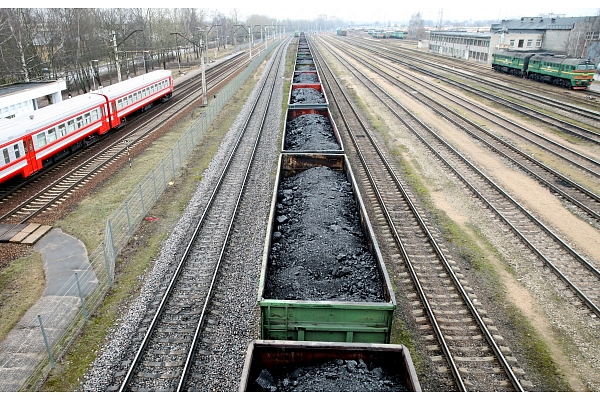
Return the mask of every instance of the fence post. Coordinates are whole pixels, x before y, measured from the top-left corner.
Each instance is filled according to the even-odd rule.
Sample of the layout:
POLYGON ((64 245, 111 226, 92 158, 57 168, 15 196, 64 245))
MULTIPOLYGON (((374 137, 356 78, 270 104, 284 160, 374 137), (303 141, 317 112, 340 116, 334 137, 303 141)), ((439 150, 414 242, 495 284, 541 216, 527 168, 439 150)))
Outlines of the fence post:
POLYGON ((173 148, 171 148, 171 157, 172 165, 173 177, 175 174, 175 170, 174 153, 173 148))
POLYGON ((82 293, 80 284, 79 280, 78 275, 79 274, 75 273, 75 277, 78 290, 78 293, 80 298, 82 309, 83 314, 86 321, 88 320, 87 312, 85 306, 84 299, 82 293))
POLYGON ((102 244, 103 254, 104 256, 106 269, 108 278, 109 286, 110 287, 112 287, 112 277, 110 263, 107 255, 105 243, 103 241, 102 244))
MULTIPOLYGON (((178 150, 179 162, 179 167, 181 167, 183 163, 182 161, 181 150, 181 139, 177 141, 178 150)), ((175 177, 175 172, 174 175, 175 177)))
POLYGON ((128 207, 128 202, 126 199, 125 204, 126 212, 128 223, 128 227, 129 237, 133 236, 132 235, 132 230, 131 225, 129 212, 128 207))
POLYGON ((38 313, 38 319, 40 326, 43 338, 45 345, 49 358, 51 368, 54 369, 55 366, 53 357, 51 351, 43 325, 42 320, 40 315, 38 313))
POLYGON ((152 177, 153 187, 155 198, 155 202, 159 201, 158 200, 158 198, 156 186, 156 180, 155 173, 156 169, 153 169, 152 173, 152 177))
POLYGON ((110 220, 110 218, 107 222, 107 229, 110 240, 110 244, 112 248, 113 252, 112 253, 114 256, 115 261, 116 259, 116 254, 117 254, 113 236, 112 232, 112 228, 110 220))
POLYGON ((144 203, 142 187, 141 184, 138 184, 140 196, 142 211, 142 218, 145 214, 146 215, 144 203))

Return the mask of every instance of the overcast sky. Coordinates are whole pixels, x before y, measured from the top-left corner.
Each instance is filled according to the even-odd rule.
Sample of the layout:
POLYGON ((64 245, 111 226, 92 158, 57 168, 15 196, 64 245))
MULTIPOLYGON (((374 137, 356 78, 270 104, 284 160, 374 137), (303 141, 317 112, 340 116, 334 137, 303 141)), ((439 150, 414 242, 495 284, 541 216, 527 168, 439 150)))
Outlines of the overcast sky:
MULTIPOLYGON (((171 6, 180 7, 202 8, 212 10, 217 10, 227 15, 236 7, 243 18, 253 14, 262 14, 278 19, 316 19, 320 15, 335 16, 348 22, 369 21, 408 21, 413 14, 420 12, 423 19, 438 21, 441 9, 443 21, 494 19, 512 19, 526 16, 530 17, 548 13, 563 14, 568 17, 577 16, 597 16, 600 9, 600 3, 597 7, 569 7, 569 1, 561 0, 547 0, 540 2, 538 6, 529 5, 537 2, 518 0, 477 0, 423 0, 419 1, 391 0, 386 1, 350 0, 222 0, 216 1, 200 0, 180 0, 169 3, 171 6)), ((50 2, 38 0, 25 0, 23 5, 20 1, 18 7, 80 7, 84 4, 70 0, 61 0, 50 2)), ((93 5, 104 7, 121 7, 125 4, 130 7, 160 7, 161 3, 138 0, 121 1, 117 0, 107 0, 93 5)), ((587 2, 592 6, 594 2, 587 2)))
MULTIPOLYGON (((279 19, 286 18, 316 19, 318 15, 336 16, 347 21, 369 20, 374 21, 379 20, 408 21, 413 14, 420 12, 423 19, 429 19, 437 21, 442 9, 442 18, 447 21, 458 20, 498 19, 517 18, 524 16, 537 16, 541 13, 567 14, 564 16, 596 16, 600 7, 600 2, 597 7, 582 8, 568 7, 569 2, 564 0, 547 0, 543 2, 526 2, 519 0, 474 1, 470 0, 433 0, 409 1, 401 0, 393 1, 322 0, 318 1, 308 0, 283 1, 271 0, 219 0, 218 10, 225 9, 238 8, 243 14, 248 15, 254 12, 272 16, 279 19), (539 6, 528 6, 527 3, 539 3, 539 6)), ((202 2, 197 2, 198 6, 202 7, 202 2)))

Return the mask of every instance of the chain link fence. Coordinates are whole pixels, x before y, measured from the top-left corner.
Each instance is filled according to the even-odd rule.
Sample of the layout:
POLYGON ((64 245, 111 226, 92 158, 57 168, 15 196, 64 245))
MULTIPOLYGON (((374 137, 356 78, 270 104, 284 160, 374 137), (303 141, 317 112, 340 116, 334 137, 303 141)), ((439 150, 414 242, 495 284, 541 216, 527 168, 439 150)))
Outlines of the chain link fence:
POLYGON ((78 269, 77 273, 70 277, 56 295, 46 296, 32 308, 11 332, 16 339, 3 341, 0 345, 0 392, 36 391, 42 385, 56 361, 62 358, 83 329, 87 320, 101 305, 113 282, 117 255, 123 250, 142 221, 186 161, 197 144, 225 105, 279 42, 275 41, 240 74, 222 90, 187 131, 180 138, 157 166, 148 175, 141 179, 136 189, 129 194, 124 201, 107 219, 104 242, 88 256, 88 261, 78 269))

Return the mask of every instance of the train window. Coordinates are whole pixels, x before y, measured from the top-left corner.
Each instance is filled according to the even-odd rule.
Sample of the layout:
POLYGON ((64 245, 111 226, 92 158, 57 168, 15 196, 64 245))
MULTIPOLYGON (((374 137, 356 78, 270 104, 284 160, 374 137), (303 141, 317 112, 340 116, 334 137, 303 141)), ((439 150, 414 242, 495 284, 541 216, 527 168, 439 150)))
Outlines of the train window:
POLYGON ((45 133, 41 133, 37 135, 36 138, 37 147, 40 148, 46 145, 47 143, 45 133))
POLYGON ((82 116, 78 116, 76 119, 76 123, 77 129, 81 129, 79 128, 83 127, 83 118, 82 116))
POLYGON ((99 116, 98 109, 96 109, 91 111, 91 115, 92 121, 95 121, 99 119, 99 116))
POLYGON ((137 96, 138 94, 138 99, 142 99, 142 91, 140 91, 142 90, 138 91, 137 96))
POLYGON ((59 135, 61 137, 67 134, 66 125, 64 124, 62 124, 58 126, 58 129, 59 135))
POLYGON ((15 159, 17 159, 21 157, 20 153, 20 149, 18 144, 15 144, 13 147, 14 152, 15 156, 15 159))
POLYGON ((10 163, 10 159, 7 147, 2 150, 4 159, 4 164, 6 164, 6 165, 10 163))
POLYGON ((86 125, 88 125, 92 122, 91 117, 91 113, 88 113, 84 114, 84 120, 86 125))
POLYGON ((48 142, 52 142, 56 140, 57 139, 56 130, 54 129, 50 129, 47 133, 47 140, 48 142))
POLYGON ((71 121, 67 121, 67 132, 70 133, 74 132, 75 130, 75 121, 73 120, 69 120, 71 121))
POLYGON ((131 96, 133 102, 137 101, 138 100, 138 96, 137 93, 133 93, 131 96))
POLYGON ((118 100, 117 101, 117 110, 120 110, 122 107, 122 100, 120 99, 118 100))
POLYGON ((48 140, 51 141, 55 140, 57 136, 56 133, 56 128, 52 127, 54 128, 50 128, 47 133, 48 140))

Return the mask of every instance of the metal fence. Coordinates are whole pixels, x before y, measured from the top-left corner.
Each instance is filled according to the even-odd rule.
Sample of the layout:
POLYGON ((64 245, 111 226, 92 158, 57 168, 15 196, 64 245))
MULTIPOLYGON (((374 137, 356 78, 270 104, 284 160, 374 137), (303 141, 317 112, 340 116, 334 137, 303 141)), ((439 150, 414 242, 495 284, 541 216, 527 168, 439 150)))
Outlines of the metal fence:
POLYGON ((148 210, 156 203, 168 184, 177 174, 195 147, 227 102, 246 81, 271 50, 277 46, 279 41, 275 41, 240 74, 222 90, 187 131, 179 139, 158 165, 148 175, 144 177, 118 208, 109 216, 106 224, 105 239, 88 257, 88 261, 68 280, 55 296, 44 296, 43 305, 34 308, 18 323, 18 340, 4 341, 0 346, 0 392, 8 392, 34 390, 40 387, 57 360, 62 358, 83 328, 90 314, 94 313, 101 305, 107 292, 113 283, 116 259, 119 252, 123 250, 144 218, 148 210), (32 310, 36 317, 30 317, 32 310))

